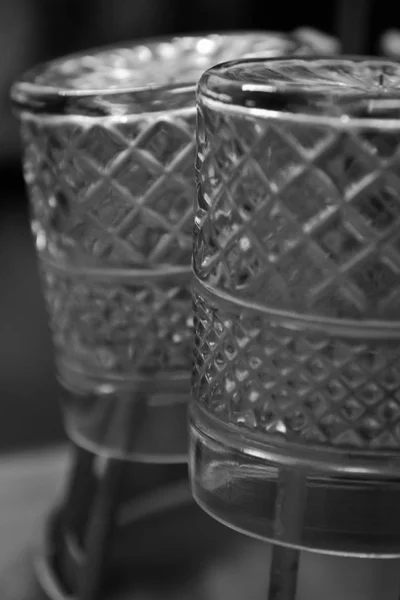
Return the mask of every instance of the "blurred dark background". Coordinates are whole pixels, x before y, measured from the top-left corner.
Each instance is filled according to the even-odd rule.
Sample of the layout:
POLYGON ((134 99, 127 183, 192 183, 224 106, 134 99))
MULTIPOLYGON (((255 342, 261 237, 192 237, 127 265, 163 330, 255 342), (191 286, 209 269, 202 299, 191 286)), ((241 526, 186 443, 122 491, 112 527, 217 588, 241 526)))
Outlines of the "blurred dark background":
POLYGON ((22 72, 36 63, 67 53, 94 46, 147 36, 208 30, 261 29, 289 31, 305 25, 317 28, 341 39, 343 50, 348 53, 376 53, 379 49, 379 40, 384 31, 400 26, 399 7, 385 0, 373 2, 368 0, 259 1, 253 0, 0 0, 0 181, 2 190, 0 216, 0 450, 11 449, 23 445, 27 447, 59 439, 63 436, 57 401, 57 387, 53 376, 52 351, 37 275, 34 252, 28 226, 27 205, 21 174, 17 124, 12 115, 8 96, 11 83, 22 72))

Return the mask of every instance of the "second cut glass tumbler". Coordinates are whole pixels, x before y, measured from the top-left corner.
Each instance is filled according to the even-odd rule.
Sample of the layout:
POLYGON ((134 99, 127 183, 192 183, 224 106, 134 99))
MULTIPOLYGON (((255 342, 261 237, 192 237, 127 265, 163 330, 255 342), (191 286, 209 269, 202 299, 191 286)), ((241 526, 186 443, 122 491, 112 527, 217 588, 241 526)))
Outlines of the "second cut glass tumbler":
POLYGON ((238 530, 287 546, 360 556, 400 557, 400 65, 383 59, 293 59, 281 60, 249 60, 222 64, 203 75, 198 88, 198 122, 197 201, 194 249, 195 358, 191 412, 191 439, 190 465, 194 497, 209 513, 238 530))
POLYGON ((191 340, 190 259, 192 244, 193 169, 195 148, 195 81, 205 69, 222 60, 258 51, 271 56, 312 50, 293 36, 268 33, 214 35, 165 39, 94 51, 61 59, 32 71, 13 87, 13 100, 21 120, 24 151, 24 173, 31 201, 33 227, 54 340, 57 370, 62 385, 65 422, 69 436, 79 445, 93 451, 151 461, 185 461, 187 456, 186 411, 190 374, 191 340))

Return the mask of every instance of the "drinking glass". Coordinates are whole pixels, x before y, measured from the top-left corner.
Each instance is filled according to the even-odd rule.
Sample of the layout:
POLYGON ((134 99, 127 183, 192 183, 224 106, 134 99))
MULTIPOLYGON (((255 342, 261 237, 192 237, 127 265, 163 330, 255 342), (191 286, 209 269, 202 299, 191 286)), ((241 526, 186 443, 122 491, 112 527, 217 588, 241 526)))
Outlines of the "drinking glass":
MULTIPOLYGON (((213 68, 203 75, 198 86, 197 195, 194 225, 193 290, 195 339, 190 459, 191 483, 196 501, 215 518, 240 531, 291 548, 357 556, 387 558, 400 556, 400 217, 400 65, 384 58, 294 58, 234 61, 213 68)), ((275 550, 281 564, 275 574, 286 589, 285 599, 294 597, 291 579, 296 570, 297 552, 289 550, 275 550)))
POLYGON ((178 462, 187 458, 186 409, 190 385, 191 321, 189 281, 192 240, 193 167, 195 150, 195 81, 206 68, 231 57, 261 52, 270 55, 311 51, 312 47, 294 36, 268 33, 215 34, 145 41, 66 57, 35 69, 22 78, 12 89, 13 102, 20 118, 24 153, 24 174, 31 202, 32 223, 55 348, 55 360, 63 395, 62 403, 68 435, 81 447, 108 455, 131 456, 138 460, 178 462))

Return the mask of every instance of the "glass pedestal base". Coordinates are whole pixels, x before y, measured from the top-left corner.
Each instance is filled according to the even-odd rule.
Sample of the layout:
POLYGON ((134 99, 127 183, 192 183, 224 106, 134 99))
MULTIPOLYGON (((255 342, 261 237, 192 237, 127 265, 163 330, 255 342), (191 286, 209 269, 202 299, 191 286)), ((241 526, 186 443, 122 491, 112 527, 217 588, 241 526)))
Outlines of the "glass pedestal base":
POLYGON ((328 457, 324 451, 311 451, 285 452, 285 448, 273 447, 214 419, 198 408, 192 408, 190 463, 192 489, 195 499, 205 511, 224 524, 240 532, 272 543, 299 549, 353 557, 391 559, 400 557, 400 477, 396 474, 397 464, 378 454, 374 461, 362 455, 347 457, 344 453, 328 457))

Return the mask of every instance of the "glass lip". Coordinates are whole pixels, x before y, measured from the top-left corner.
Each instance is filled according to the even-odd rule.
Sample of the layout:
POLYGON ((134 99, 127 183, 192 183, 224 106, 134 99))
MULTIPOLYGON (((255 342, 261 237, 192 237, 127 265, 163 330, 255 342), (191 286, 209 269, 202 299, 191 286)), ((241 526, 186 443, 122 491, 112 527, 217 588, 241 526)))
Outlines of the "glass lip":
POLYGON ((400 127, 400 61, 384 57, 353 55, 340 55, 334 56, 312 55, 302 56, 267 58, 246 58, 224 62, 214 66, 204 72, 199 80, 196 91, 197 103, 210 102, 217 106, 224 105, 226 109, 256 116, 282 118, 304 122, 349 126, 400 127), (312 80, 287 82, 281 79, 260 81, 251 80, 250 67, 262 65, 266 68, 278 67, 280 62, 283 67, 291 66, 306 67, 314 63, 321 66, 338 65, 356 65, 367 66, 380 65, 393 68, 396 72, 396 85, 384 90, 377 81, 369 87, 359 79, 354 78, 352 86, 350 79, 341 85, 331 82, 326 85, 316 82, 314 86, 312 80))
MULTIPOLYGON (((123 105, 129 98, 148 99, 149 95, 155 93, 175 96, 182 94, 195 93, 198 78, 202 72, 198 68, 198 77, 177 79, 169 83, 134 84, 105 87, 74 88, 68 85, 60 86, 35 81, 52 68, 63 65, 70 61, 77 61, 110 52, 121 50, 134 50, 145 46, 154 54, 162 44, 173 44, 184 40, 195 42, 205 38, 219 38, 224 40, 246 39, 261 43, 265 37, 265 42, 271 41, 271 49, 255 50, 254 55, 266 54, 273 51, 273 41, 293 44, 293 52, 302 50, 307 53, 312 51, 312 44, 297 37, 296 33, 264 30, 234 30, 232 31, 211 31, 143 38, 97 47, 74 53, 40 64, 28 70, 12 85, 10 95, 15 108, 35 112, 44 112, 45 107, 57 107, 56 113, 66 112, 60 108, 72 103, 87 102, 90 106, 90 101, 101 98, 105 100, 109 98, 114 105, 119 101, 123 105)), ((162 60, 162 56, 154 56, 146 62, 150 65, 153 60, 162 60)), ((145 60, 142 66, 146 66, 145 60)), ((210 67, 206 64, 205 69, 210 67)))

